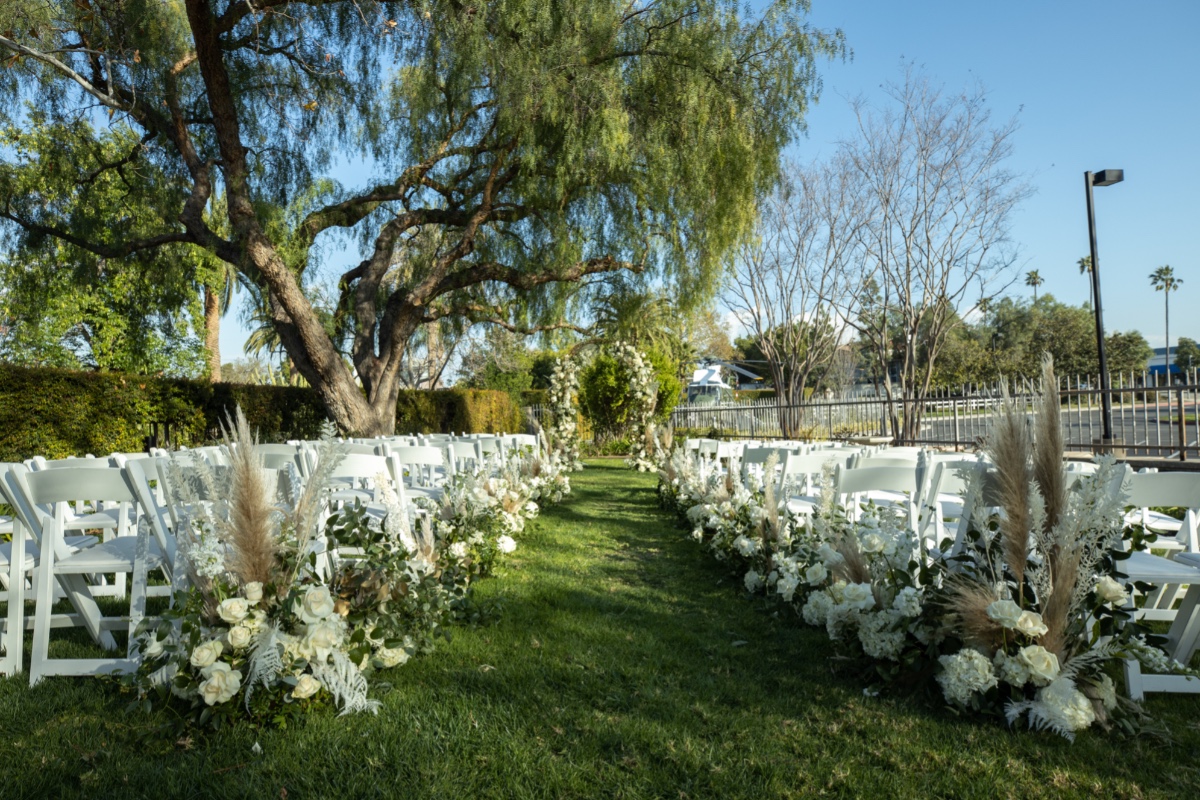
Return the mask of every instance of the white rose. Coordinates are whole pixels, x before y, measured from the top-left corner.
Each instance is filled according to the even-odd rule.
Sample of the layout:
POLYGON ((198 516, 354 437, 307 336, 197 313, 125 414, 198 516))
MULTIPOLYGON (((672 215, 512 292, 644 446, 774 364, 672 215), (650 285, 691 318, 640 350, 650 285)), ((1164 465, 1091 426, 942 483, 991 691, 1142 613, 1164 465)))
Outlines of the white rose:
POLYGON ((340 645, 342 638, 342 629, 333 622, 321 621, 310 625, 305 637, 304 650, 313 654, 321 661, 327 660, 331 651, 340 645))
POLYGON ((449 546, 449 552, 452 557, 458 560, 461 560, 466 558, 468 551, 468 545, 464 542, 456 542, 449 546))
POLYGON ((291 694, 295 699, 306 699, 313 696, 323 688, 321 683, 310 674, 304 673, 298 680, 291 694))
POLYGON ((1004 599, 993 602, 987 608, 987 615, 1003 627, 1009 629, 1015 628, 1024 612, 1018 604, 1011 600, 1004 599))
POLYGON ((512 553, 517 547, 517 542, 509 536, 503 535, 498 537, 496 542, 498 550, 502 553, 512 553))
POLYGON ((882 553, 886 546, 886 542, 883 537, 878 534, 870 533, 862 538, 860 548, 862 552, 870 554, 882 553))
POLYGON ((1124 605, 1128 600, 1128 593, 1124 585, 1109 576, 1104 576, 1100 578, 1095 587, 1095 591, 1097 595, 1103 602, 1115 605, 1124 605))
POLYGON ((203 643, 197 646, 193 651, 190 658, 190 663, 194 668, 203 669, 212 665, 219 657, 223 651, 223 645, 221 641, 214 639, 203 643))
POLYGON ((316 586, 310 588, 302 599, 297 599, 293 607, 293 612, 308 624, 316 623, 329 616, 334 611, 334 602, 327 586, 316 586))
POLYGON ((260 582, 251 582, 243 585, 243 594, 247 601, 254 603, 261 601, 263 594, 263 584, 260 582))
POLYGON ((218 616, 223 620, 231 625, 239 623, 246 618, 249 613, 249 603, 245 598, 233 597, 225 600, 221 602, 217 609, 218 616))
POLYGON ((1017 656, 1028 669, 1033 680, 1040 685, 1045 685, 1051 682, 1058 676, 1060 668, 1057 656, 1039 645, 1030 645, 1019 650, 1017 656))
POLYGON ((236 625, 229 630, 226 637, 230 646, 235 650, 239 650, 249 646, 253 638, 253 631, 248 627, 244 625, 236 625))
POLYGON ((809 566, 805 573, 805 579, 808 584, 813 585, 817 585, 825 581, 828 576, 828 573, 823 563, 817 563, 809 566))
POLYGON ((863 610, 867 610, 875 606, 875 601, 871 585, 866 583, 847 584, 842 593, 842 602, 851 607, 863 610))
POLYGON ((207 705, 228 702, 240 689, 242 675, 240 671, 233 670, 229 665, 223 662, 217 662, 208 666, 203 672, 207 679, 199 685, 199 692, 207 705))
POLYGON ((1028 636, 1036 638, 1045 634, 1048 630, 1040 614, 1030 611, 1025 611, 1021 615, 1016 624, 1016 630, 1028 636))
POLYGON ((376 654, 380 660, 384 668, 391 668, 405 664, 409 658, 408 652, 401 646, 396 648, 381 648, 376 654))

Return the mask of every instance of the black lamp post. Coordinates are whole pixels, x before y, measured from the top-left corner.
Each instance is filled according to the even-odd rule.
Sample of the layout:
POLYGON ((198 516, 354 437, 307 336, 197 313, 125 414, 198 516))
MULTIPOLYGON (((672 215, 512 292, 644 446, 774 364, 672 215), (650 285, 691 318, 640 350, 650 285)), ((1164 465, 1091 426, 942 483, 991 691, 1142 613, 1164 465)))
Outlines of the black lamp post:
POLYGON ((1107 169, 1094 173, 1085 171, 1085 180, 1089 233, 1090 240, 1091 272, 1099 361, 1103 436, 1102 443, 1106 451, 1113 444, 1111 398, 1110 393, 1111 389, 1107 366, 1103 324, 1093 194, 1093 186, 1109 186, 1123 181, 1123 169, 1107 169))

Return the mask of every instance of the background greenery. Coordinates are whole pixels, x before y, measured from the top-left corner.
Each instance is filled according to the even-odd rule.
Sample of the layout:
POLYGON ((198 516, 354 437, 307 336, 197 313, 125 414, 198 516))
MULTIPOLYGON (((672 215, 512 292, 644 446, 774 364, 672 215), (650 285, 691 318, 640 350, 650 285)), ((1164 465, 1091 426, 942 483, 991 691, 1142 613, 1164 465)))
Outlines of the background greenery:
MULTIPOLYGON (((317 437, 326 413, 313 390, 297 387, 223 384, 112 373, 94 373, 52 369, 34 369, 0 364, 0 461, 17 461, 39 454, 49 458, 141 450, 151 422, 170 422, 173 442, 194 447, 216 437, 219 423, 237 404, 243 408, 265 442, 317 437)), ((397 406, 397 432, 516 432, 525 429, 520 408, 507 393, 483 390, 449 389, 401 391, 397 406)))

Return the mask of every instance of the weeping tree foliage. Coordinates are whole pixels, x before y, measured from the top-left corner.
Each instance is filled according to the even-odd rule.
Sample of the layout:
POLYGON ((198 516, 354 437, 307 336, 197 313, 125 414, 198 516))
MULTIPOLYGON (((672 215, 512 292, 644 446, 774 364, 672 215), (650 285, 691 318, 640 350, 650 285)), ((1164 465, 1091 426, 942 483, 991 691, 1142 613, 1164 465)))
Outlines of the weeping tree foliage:
POLYGON ((393 430, 398 377, 418 327, 446 318, 496 322, 522 332, 567 327, 566 314, 586 305, 609 277, 629 272, 654 277, 682 297, 710 292, 723 257, 749 231, 758 197, 774 183, 780 150, 796 135, 817 85, 814 61, 844 51, 840 33, 826 34, 806 26, 807 0, 780 0, 752 18, 733 0, 593 0, 589 2, 418 0, 43 0, 37 3, 0 1, 0 48, 8 67, 0 76, 7 124, 21 126, 34 106, 55 126, 88 116, 130 138, 127 157, 139 161, 142 184, 129 189, 154 202, 158 214, 134 230, 102 230, 103 207, 85 224, 39 196, 36 177, 75 166, 44 158, 22 163, 0 154, 0 216, 28 233, 58 238, 103 258, 125 258, 166 246, 187 245, 227 262, 264 288, 282 345, 343 430, 371 434, 393 430), (303 273, 319 265, 321 248, 357 241, 365 257, 340 276, 338 306, 353 340, 348 368, 302 290, 303 273), (366 185, 342 185, 345 163, 368 165, 366 185), (205 215, 220 195, 222 220, 205 215))
MULTIPOLYGON (((6 252, 0 261, 0 359, 24 364, 192 376, 203 371, 200 340, 191 334, 201 323, 198 284, 217 262, 204 252, 178 243, 117 258, 105 257, 38 230, 24 230, 11 225, 0 227, 0 240, 6 252)), ((138 138, 125 128, 98 131, 86 118, 52 124, 41 110, 26 114, 23 127, 0 126, 0 152, 5 152, 10 162, 0 167, 0 176, 10 204, 18 198, 37 199, 42 215, 59 217, 65 226, 106 245, 129 235, 152 235, 163 223, 154 199, 157 188, 144 182, 135 158, 117 163, 138 146, 138 138), (132 184, 146 191, 129 191, 132 184)))

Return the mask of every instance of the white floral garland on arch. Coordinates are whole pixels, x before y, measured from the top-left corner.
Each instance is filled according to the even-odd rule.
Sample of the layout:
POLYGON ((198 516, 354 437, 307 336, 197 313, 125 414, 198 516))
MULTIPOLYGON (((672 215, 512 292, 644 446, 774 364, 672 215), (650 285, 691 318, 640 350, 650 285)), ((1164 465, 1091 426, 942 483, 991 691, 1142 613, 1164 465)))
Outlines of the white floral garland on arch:
POLYGON ((655 378, 653 369, 642 352, 631 344, 620 342, 613 346, 612 354, 630 377, 630 422, 634 438, 626 464, 640 472, 651 472, 659 468, 653 458, 653 452, 648 442, 653 436, 651 425, 657 401, 658 382, 655 378))
POLYGON ((568 353, 555 360, 547 396, 548 417, 543 426, 551 456, 557 459, 562 470, 577 471, 584 469, 581 459, 581 446, 577 420, 577 398, 579 390, 579 371, 577 362, 568 353))

